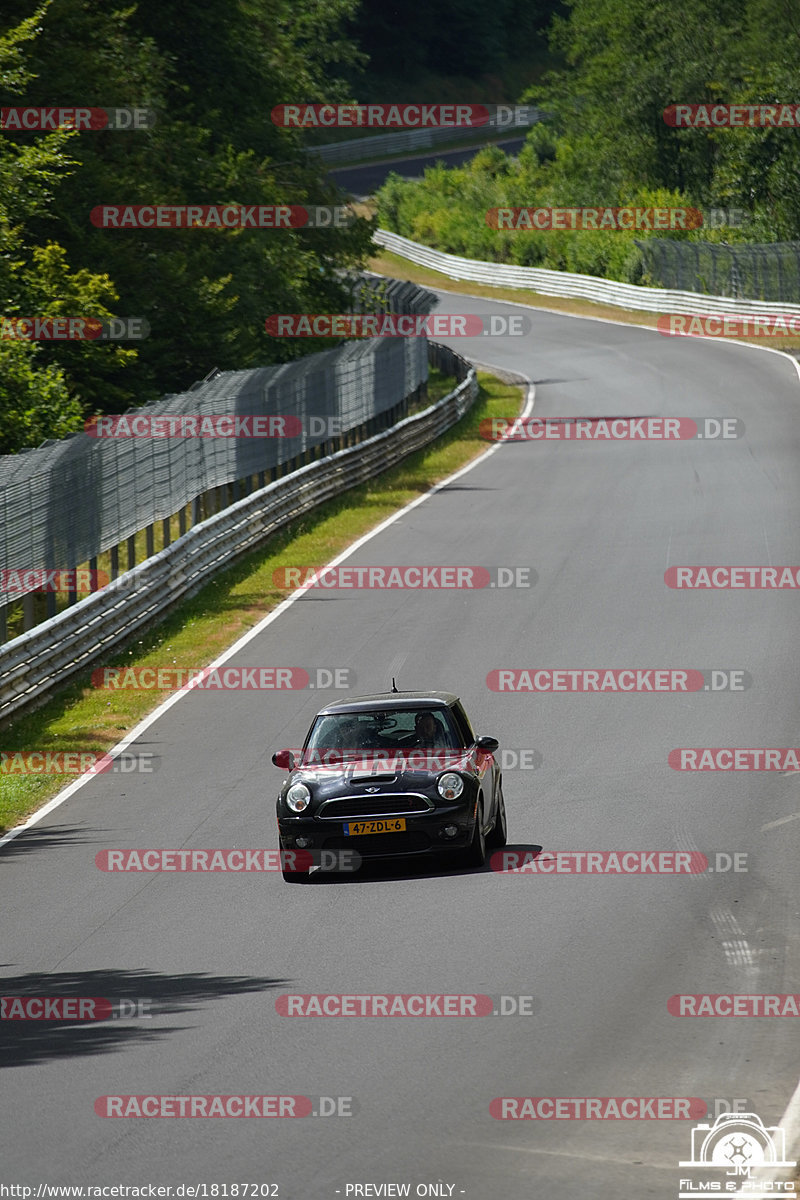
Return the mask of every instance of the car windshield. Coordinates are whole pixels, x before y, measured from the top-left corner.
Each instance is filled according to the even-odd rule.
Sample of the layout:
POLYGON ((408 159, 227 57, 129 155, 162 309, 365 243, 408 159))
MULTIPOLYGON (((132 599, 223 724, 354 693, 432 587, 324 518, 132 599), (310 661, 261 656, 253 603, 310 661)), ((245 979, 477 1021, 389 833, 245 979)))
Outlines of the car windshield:
POLYGON ((345 713, 318 717, 315 721, 306 744, 305 753, 321 754, 331 752, 347 757, 378 752, 400 753, 426 747, 438 749, 455 750, 463 748, 463 743, 448 708, 418 708, 345 713))

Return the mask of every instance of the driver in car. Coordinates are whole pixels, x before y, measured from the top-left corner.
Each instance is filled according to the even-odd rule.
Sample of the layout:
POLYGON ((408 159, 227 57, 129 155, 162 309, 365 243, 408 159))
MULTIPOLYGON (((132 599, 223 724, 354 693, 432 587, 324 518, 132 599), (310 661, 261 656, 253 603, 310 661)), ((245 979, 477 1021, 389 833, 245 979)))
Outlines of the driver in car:
POLYGON ((356 718, 347 718, 339 721, 338 736, 339 748, 346 750, 358 749, 362 740, 360 724, 356 718))
POLYGON ((442 748, 447 744, 441 724, 430 711, 422 711, 417 714, 415 720, 415 732, 404 743, 406 747, 442 748))

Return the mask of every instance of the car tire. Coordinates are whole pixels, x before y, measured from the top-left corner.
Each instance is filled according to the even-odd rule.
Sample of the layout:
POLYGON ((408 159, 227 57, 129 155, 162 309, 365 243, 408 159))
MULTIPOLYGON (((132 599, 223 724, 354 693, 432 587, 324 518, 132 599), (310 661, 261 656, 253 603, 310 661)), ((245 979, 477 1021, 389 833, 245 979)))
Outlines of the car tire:
POLYGON ((488 845, 494 849, 498 849, 507 845, 507 822, 505 805, 503 793, 501 784, 499 791, 496 817, 494 825, 486 840, 488 845))
POLYGON ((472 838, 463 858, 464 866, 481 867, 485 864, 487 850, 486 845, 486 840, 483 830, 483 811, 481 805, 479 804, 472 838))

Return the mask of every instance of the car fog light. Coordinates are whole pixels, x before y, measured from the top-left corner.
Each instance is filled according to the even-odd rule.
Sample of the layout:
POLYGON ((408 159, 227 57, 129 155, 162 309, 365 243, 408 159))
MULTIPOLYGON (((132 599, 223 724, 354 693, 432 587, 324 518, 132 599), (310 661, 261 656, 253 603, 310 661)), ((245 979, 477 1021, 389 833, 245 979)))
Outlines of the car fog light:
POLYGON ((444 827, 443 832, 444 836, 451 838, 456 837, 459 831, 458 826, 451 824, 444 827))
POLYGON ((310 847, 312 844, 312 839, 307 837, 298 837, 295 839, 295 843, 298 848, 304 849, 310 847))

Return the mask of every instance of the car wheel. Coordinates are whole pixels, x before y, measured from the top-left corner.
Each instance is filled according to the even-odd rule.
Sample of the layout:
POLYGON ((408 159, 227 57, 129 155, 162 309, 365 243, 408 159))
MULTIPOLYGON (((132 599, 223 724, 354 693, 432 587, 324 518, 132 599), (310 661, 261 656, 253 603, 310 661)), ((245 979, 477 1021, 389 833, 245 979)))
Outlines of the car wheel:
POLYGON ((487 838, 487 844, 494 848, 501 848, 507 845, 507 824, 505 804, 501 785, 499 789, 497 811, 494 825, 487 838))
POLYGON ((483 815, 482 808, 479 803, 472 839, 464 855, 464 865, 478 867, 484 866, 486 855, 486 840, 483 830, 483 815))

